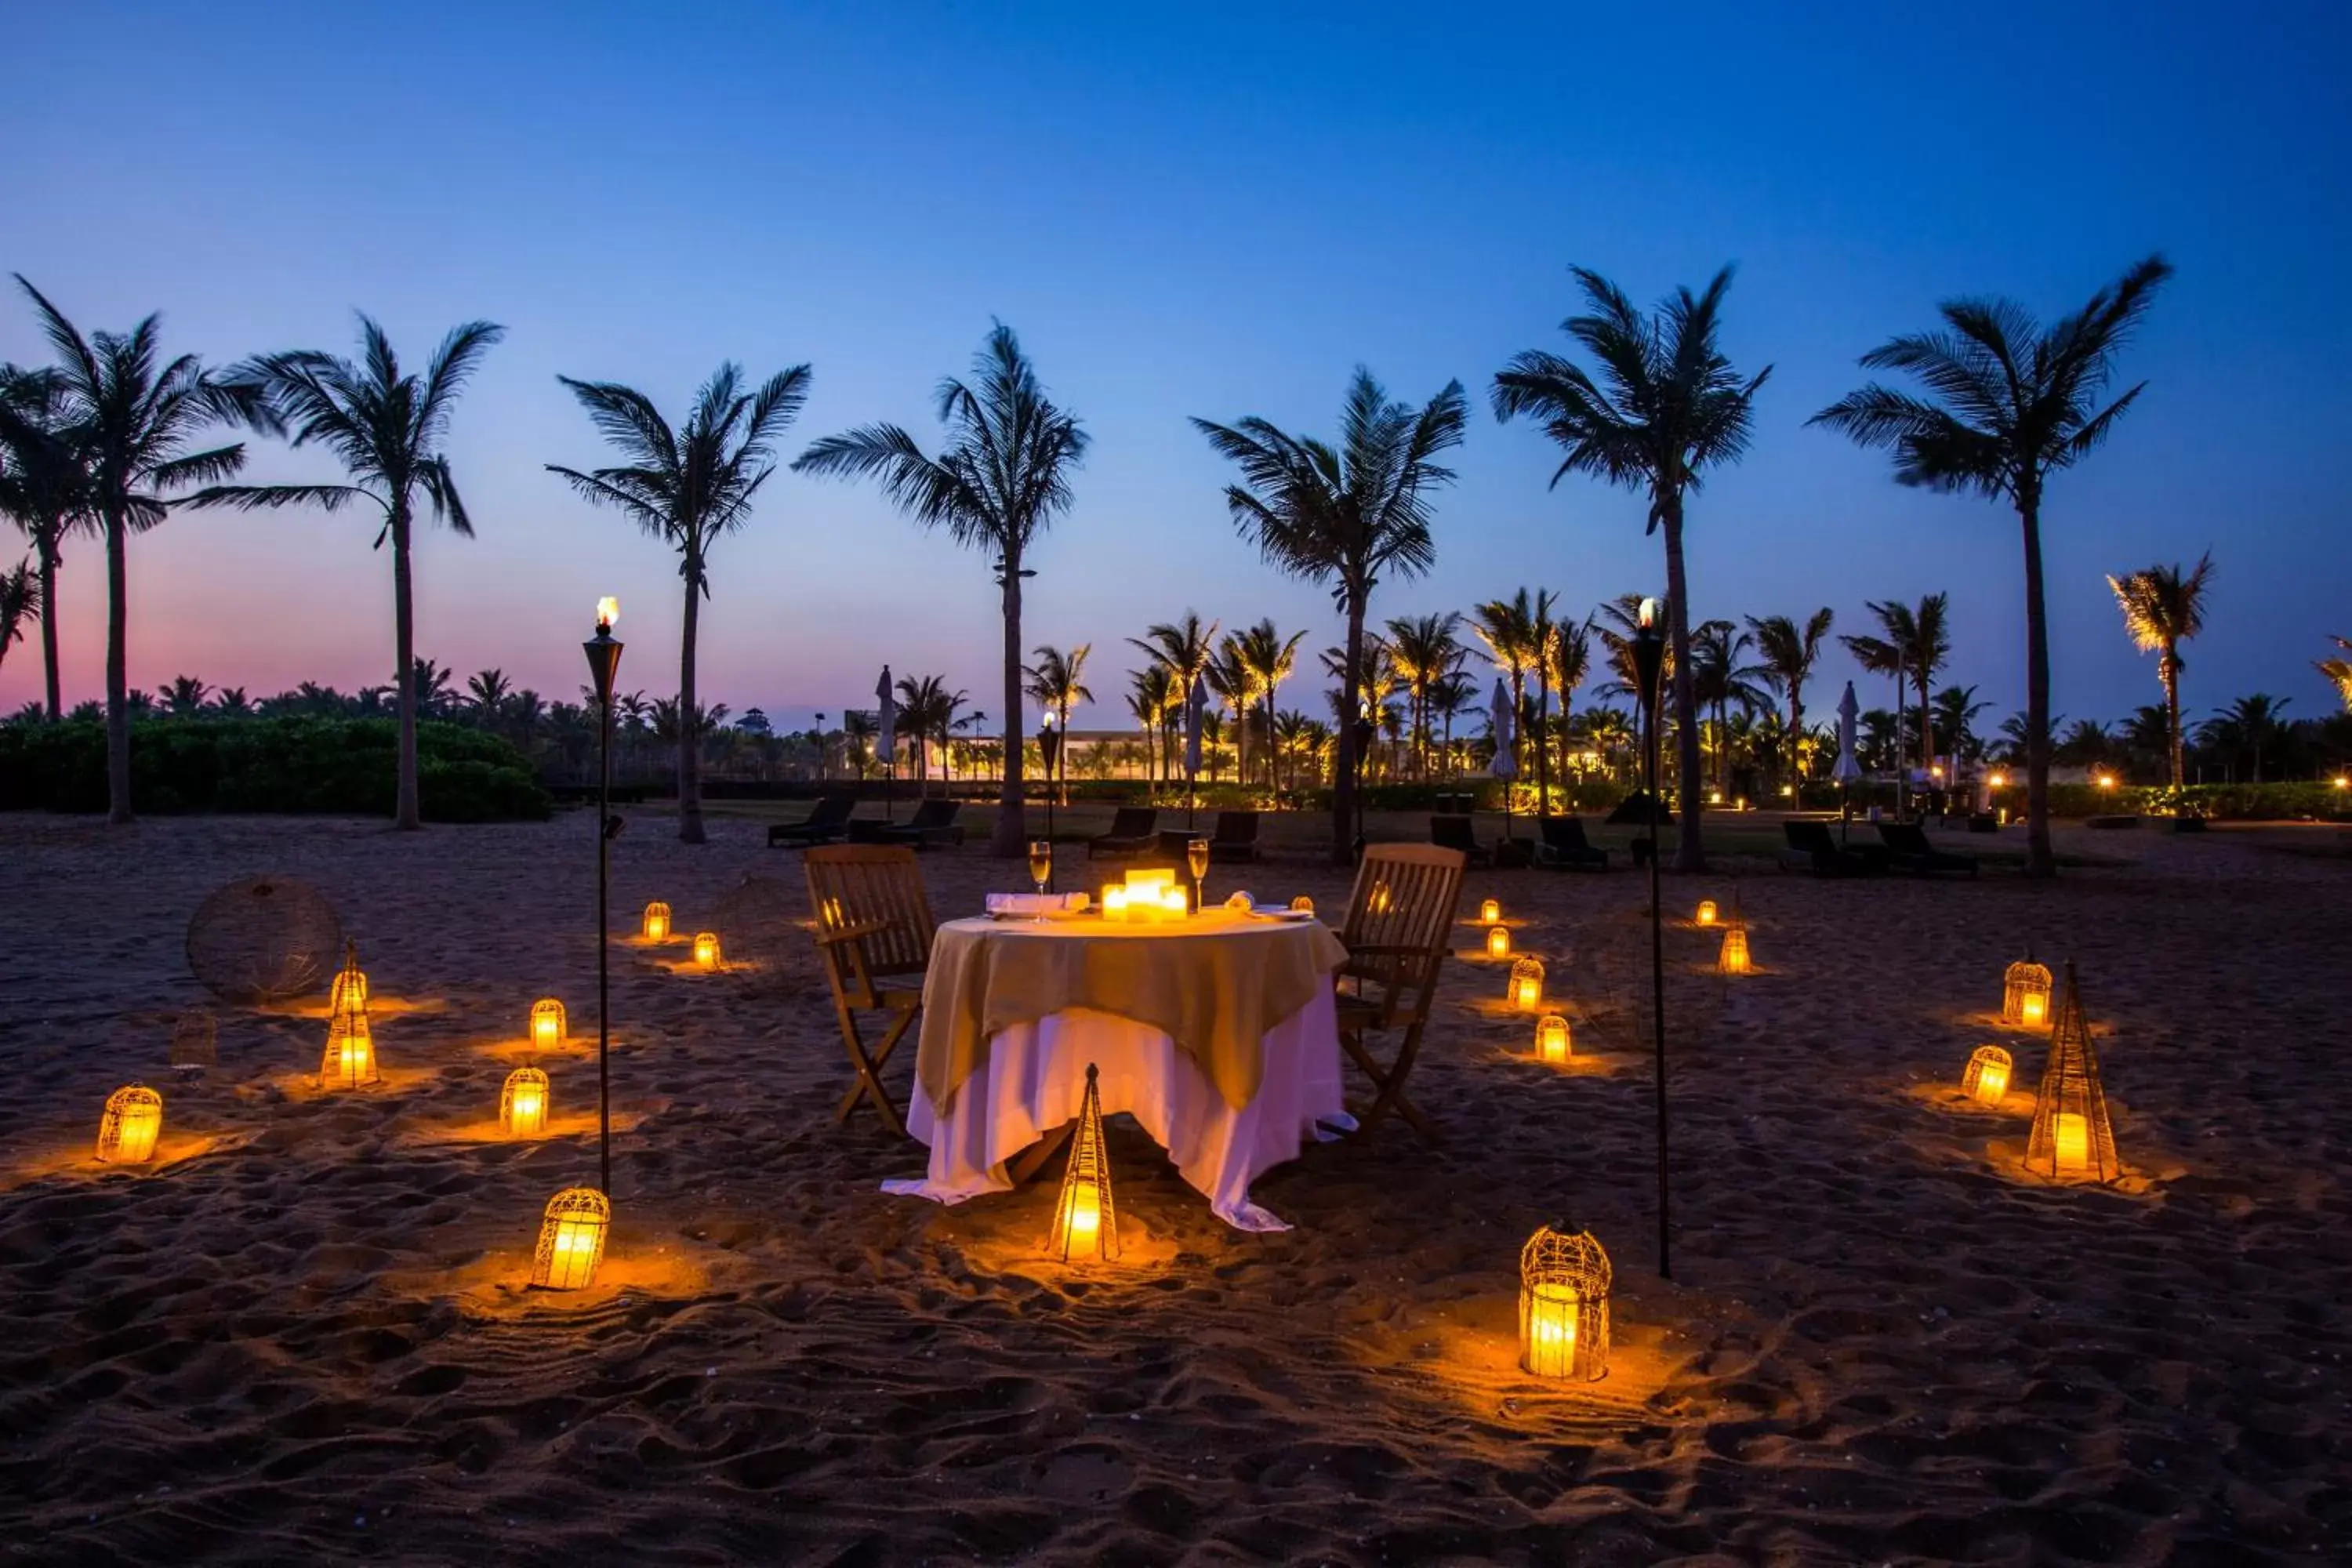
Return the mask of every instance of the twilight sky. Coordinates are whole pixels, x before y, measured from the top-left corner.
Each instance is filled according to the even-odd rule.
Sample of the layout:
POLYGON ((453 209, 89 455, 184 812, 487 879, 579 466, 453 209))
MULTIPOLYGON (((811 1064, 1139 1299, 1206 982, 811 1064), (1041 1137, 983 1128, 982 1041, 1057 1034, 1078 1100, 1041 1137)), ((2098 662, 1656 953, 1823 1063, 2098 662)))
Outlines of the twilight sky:
MULTIPOLYGON (((2211 629, 2187 653, 2191 714, 2262 689, 2315 716, 2332 701, 2309 663, 2352 626, 2352 457, 2341 301, 2352 12, 2332 4, 1756 7, 1701 0, 1664 14, 1517 4, 1472 7, 996 5, 131 5, 91 0, 12 15, 0 100, 0 271, 22 271, 88 331, 164 311, 167 347, 224 361, 281 347, 352 348, 352 309, 373 312, 418 363, 453 322, 485 316, 509 329, 461 404, 449 448, 479 537, 427 534, 418 553, 420 651, 572 700, 596 595, 622 597, 625 688, 675 689, 679 588, 673 557, 541 470, 608 460, 558 373, 636 384, 675 415, 717 363, 814 365, 814 396, 786 447, 883 417, 937 445, 928 393, 1003 317, 1096 438, 1076 505, 1036 553, 1026 640, 1096 645, 1097 724, 1122 724, 1126 637, 1183 611, 1339 637, 1324 591, 1276 577, 1235 535, 1219 498, 1227 476, 1186 415, 1328 433, 1354 363, 1416 403, 1459 377, 1479 410, 1439 516, 1436 572, 1375 595, 1376 620, 1550 585, 1572 613, 1664 577, 1640 500, 1579 479, 1548 491, 1555 449, 1485 412, 1488 379, 1517 349, 1563 346, 1571 261, 1599 268, 1643 303, 1736 260, 1726 347, 1743 369, 1774 363, 1749 458, 1706 486, 1690 510, 1694 618, 1837 609, 1840 631, 1865 629, 1864 601, 1949 590, 1958 633, 1949 679, 1979 686, 1987 730, 2023 701, 2021 563, 2014 516, 1993 503, 1898 489, 1885 460, 1802 422, 1857 382, 1854 357, 1957 293, 2003 292, 2054 315, 2156 248, 2179 268, 2123 371, 2152 384, 2109 447, 2053 487, 2045 512, 2057 710, 2112 720, 2158 696, 2153 659, 2130 649, 2100 574, 2216 551, 2211 629)), ((996 720, 1001 627, 985 560, 915 531, 865 487, 775 477, 748 530, 719 546, 700 649, 704 696, 794 723, 869 701, 877 668, 944 674, 996 720)), ((350 689, 391 676, 391 571, 362 519, 186 513, 132 545, 131 682, 152 688, 184 671, 264 695, 308 678, 350 689)), ((68 700, 102 689, 102 560, 84 542, 63 574, 68 700)), ((253 479, 333 478, 322 458, 254 440, 253 479)), ((27 307, 0 298, 0 360, 43 358, 27 307)), ((0 712, 38 694, 31 638, 0 666, 0 712)), ((1853 669, 1838 652, 1808 700, 1820 712, 1853 669)), ((1319 714, 1318 675, 1287 695, 1319 714)))

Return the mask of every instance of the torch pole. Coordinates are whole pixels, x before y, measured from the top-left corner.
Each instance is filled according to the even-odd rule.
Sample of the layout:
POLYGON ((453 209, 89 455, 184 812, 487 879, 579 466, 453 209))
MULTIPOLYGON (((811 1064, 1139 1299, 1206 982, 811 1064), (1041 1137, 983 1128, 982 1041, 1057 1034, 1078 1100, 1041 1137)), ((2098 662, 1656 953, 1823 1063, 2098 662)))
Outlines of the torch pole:
POLYGON ((1655 623, 1660 610, 1656 601, 1645 599, 1633 648, 1644 723, 1644 759, 1650 824, 1650 921, 1652 929, 1654 1039, 1657 1162, 1658 1255, 1660 1278, 1671 1279, 1669 1197, 1669 1140, 1662 926, 1661 867, 1663 846, 1659 789, 1660 751, 1658 729, 1659 687, 1664 660, 1664 636, 1655 623))
POLYGON ((597 899, 599 1055, 600 1188, 609 1201, 611 1194, 609 1089, 609 897, 611 744, 613 728, 610 699, 600 703, 600 775, 598 825, 598 895, 597 899))

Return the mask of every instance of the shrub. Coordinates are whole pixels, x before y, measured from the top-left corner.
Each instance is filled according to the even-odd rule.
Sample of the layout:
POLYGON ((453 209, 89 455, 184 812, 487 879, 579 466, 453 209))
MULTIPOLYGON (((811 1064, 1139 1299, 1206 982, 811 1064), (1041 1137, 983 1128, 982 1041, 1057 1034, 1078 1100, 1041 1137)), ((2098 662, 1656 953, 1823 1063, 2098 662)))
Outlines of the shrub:
MULTIPOLYGON (((152 815, 215 812, 390 816, 394 806, 397 726, 389 719, 349 720, 304 717, 142 721, 134 724, 131 751, 133 808, 152 815)), ((520 752, 504 740, 460 726, 426 721, 418 726, 420 805, 426 819, 451 822, 544 819, 553 805, 520 752)), ((86 721, 0 726, 0 808, 93 813, 107 809, 103 723, 86 721)))

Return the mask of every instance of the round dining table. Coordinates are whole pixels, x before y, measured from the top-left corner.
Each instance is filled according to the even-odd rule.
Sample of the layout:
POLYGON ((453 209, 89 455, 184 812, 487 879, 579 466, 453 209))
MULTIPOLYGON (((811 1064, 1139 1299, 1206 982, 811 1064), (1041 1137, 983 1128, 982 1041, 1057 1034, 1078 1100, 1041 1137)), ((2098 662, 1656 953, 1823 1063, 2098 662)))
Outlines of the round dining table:
POLYGON ((1334 934, 1315 918, 1218 909, 1143 923, 1109 921, 1092 913, 1044 920, 1017 915, 950 921, 937 928, 927 973, 908 1131, 930 1149, 923 1178, 883 1183, 885 1190, 952 1204, 1013 1186, 1006 1163, 1079 1114, 1089 1065, 1096 1067, 1103 1114, 1130 1114, 1225 1223, 1250 1232, 1288 1227, 1249 1198, 1256 1175, 1297 1155, 1304 1144, 1354 1127, 1344 1110, 1332 978, 1347 953, 1334 934))

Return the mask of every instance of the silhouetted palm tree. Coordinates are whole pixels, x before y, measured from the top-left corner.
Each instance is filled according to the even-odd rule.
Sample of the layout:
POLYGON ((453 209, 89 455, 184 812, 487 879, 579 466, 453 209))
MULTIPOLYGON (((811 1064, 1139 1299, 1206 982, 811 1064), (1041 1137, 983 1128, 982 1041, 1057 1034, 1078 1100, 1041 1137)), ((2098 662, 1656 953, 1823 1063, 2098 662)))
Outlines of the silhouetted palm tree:
POLYGON ((1263 721, 1262 734, 1267 744, 1267 782, 1270 792, 1280 788, 1273 742, 1279 686, 1293 673, 1297 649, 1307 634, 1303 631, 1283 639, 1272 620, 1265 619, 1226 638, 1254 700, 1258 703, 1263 721))
POLYGON ((2137 648, 2159 653, 2158 674, 2164 692, 2168 729, 2168 756, 2170 783, 2177 789, 2185 784, 2184 746, 2179 717, 2179 676, 2184 667, 2179 646, 2202 630, 2205 598, 2214 570, 2210 551, 2186 574, 2178 564, 2158 564, 2106 580, 2118 603, 2127 631, 2137 648))
MULTIPOLYGON (((1511 712, 1520 718, 1519 730, 1523 731, 1527 705, 1525 692, 1527 674, 1538 664, 1540 653, 1534 626, 1534 611, 1528 590, 1521 587, 1511 600, 1498 599, 1474 605, 1469 615, 1470 628, 1487 650, 1490 666, 1508 682, 1511 712)), ((1519 764, 1519 750, 1526 738, 1522 733, 1514 733, 1512 752, 1515 777, 1528 770, 1519 764)))
POLYGON ((74 446, 62 386, 54 373, 0 366, 0 514, 23 531, 34 547, 37 569, 37 590, 24 614, 37 614, 41 623, 47 719, 55 722, 62 714, 57 611, 59 604, 57 584, 64 542, 73 532, 89 531, 94 521, 87 491, 88 474, 74 446))
POLYGON ((1692 644, 1695 690, 1700 703, 1713 714, 1717 786, 1728 790, 1728 748, 1726 742, 1727 709, 1735 701, 1745 710, 1764 707, 1764 693, 1756 681, 1766 673, 1762 668, 1739 662, 1753 645, 1753 638, 1727 619, 1709 619, 1693 630, 1692 644))
POLYGON ((2282 715, 2291 700, 2257 693, 2237 700, 2200 727, 2200 739, 2205 744, 2232 754, 2252 753, 2252 782, 2262 783, 2264 750, 2277 747, 2287 736, 2287 727, 2282 715))
MULTIPOLYGON (((1083 682, 1084 669, 1091 652, 1091 644, 1079 644, 1066 651, 1043 644, 1034 650, 1037 663, 1022 667, 1024 684, 1014 699, 1017 711, 1020 696, 1025 695, 1054 714, 1063 737, 1056 768, 1047 781, 1063 805, 1067 805, 1066 776, 1070 752, 1069 733, 1071 710, 1078 703, 1094 701, 1094 693, 1083 682)), ((1016 751, 1020 742, 1016 737, 1011 743, 1016 751)))
MULTIPOLYGON (((2314 668, 2334 685, 2347 710, 2352 712, 2352 658, 2336 658, 2314 661, 2314 668)), ((2352 656, 2352 640, 2339 636, 2331 636, 2329 640, 2343 653, 2352 656)))
POLYGON ((1931 710, 1934 740, 1930 743, 1940 745, 1944 752, 1958 761, 1974 762, 1984 749, 1973 728, 1974 721, 1991 704, 1975 700, 1976 685, 1948 687, 1937 693, 1931 710))
MULTIPOLYGON (((1345 620, 1348 674, 1342 702, 1349 715, 1360 711, 1365 626, 1370 595, 1383 575, 1419 576, 1434 562, 1429 494, 1454 478, 1435 458, 1462 441, 1467 405, 1458 382, 1450 384, 1420 410, 1390 399, 1367 368, 1359 365, 1343 405, 1339 446, 1287 434, 1263 418, 1248 417, 1231 426, 1194 418, 1214 449, 1239 466, 1244 480, 1225 489, 1229 513, 1270 563, 1295 576, 1328 585, 1345 620)), ((1333 863, 1349 864, 1356 795, 1356 725, 1339 725, 1333 804, 1333 863)))
POLYGON ((1466 655, 1457 637, 1461 618, 1456 613, 1447 612, 1414 617, 1392 618, 1386 625, 1388 645, 1398 676, 1407 689, 1411 709, 1410 729, 1416 756, 1416 773, 1427 777, 1427 748, 1430 738, 1430 689, 1433 684, 1460 667, 1466 655))
POLYGON ((166 710, 173 717, 195 717, 205 710, 209 689, 204 681, 195 677, 184 675, 173 679, 163 692, 166 710))
POLYGON ((2146 385, 2141 383, 2095 413, 2122 349, 2172 268, 2153 255, 2095 294, 2081 310, 2042 329, 2021 305, 2003 300, 1949 300, 1940 308, 1944 330, 1895 337, 1862 358, 1863 367, 1911 374, 1927 390, 1924 397, 1873 383, 1812 416, 1865 447, 1892 449, 1898 483, 2007 500, 2019 515, 2023 536, 2028 647, 2028 874, 2054 877, 2047 795, 2051 738, 2048 641, 2042 576, 2041 509, 2049 477, 2077 463, 2104 442, 2146 385))
POLYGON ((991 853, 1013 859, 1026 853, 1022 803, 1022 586, 1028 551, 1055 518, 1072 504, 1071 475, 1082 461, 1089 441, 1077 418, 1050 402, 1011 328, 997 322, 975 361, 975 384, 947 378, 936 391, 936 415, 950 432, 950 443, 936 458, 925 455, 908 433, 892 424, 868 426, 815 442, 793 464, 815 474, 873 478, 889 500, 923 527, 944 527, 955 542, 989 552, 996 560, 1004 625, 1003 686, 1006 759, 991 853))
POLYGON ((1801 628, 1790 616, 1748 617, 1748 624, 1755 643, 1764 678, 1788 700, 1788 721, 1782 738, 1790 753, 1782 760, 1793 774, 1798 769, 1796 753, 1804 735, 1802 692, 1834 620, 1832 609, 1825 605, 1811 615, 1801 628))
POLYGON ((146 316, 125 336, 99 331, 86 337, 20 274, 16 280, 36 307, 46 337, 60 363, 51 373, 80 468, 83 503, 96 519, 106 544, 109 607, 107 704, 110 822, 125 825, 132 820, 130 756, 131 709, 127 673, 127 537, 157 527, 168 514, 167 490, 230 478, 243 467, 242 443, 190 452, 195 435, 216 425, 241 423, 274 430, 274 415, 251 389, 228 383, 205 371, 194 355, 162 361, 159 315, 146 316))
MULTIPOLYGON (((1906 682, 1917 695, 1916 710, 1924 715, 1928 705, 1931 678, 1948 660, 1950 650, 1947 593, 1923 595, 1916 609, 1895 601, 1868 603, 1868 606, 1885 634, 1883 637, 1860 635, 1844 636, 1840 639, 1864 669, 1906 682)), ((1932 739, 1924 721, 1918 728, 1920 770, 1926 771, 1933 766, 1932 739)), ((1898 703, 1906 700, 1898 690, 1898 703)))
MULTIPOLYGON (((1698 705, 1690 666, 1689 589, 1683 534, 1686 494, 1701 487, 1707 468, 1738 460, 1749 442, 1754 395, 1770 374, 1770 366, 1743 383, 1717 345, 1720 309, 1733 273, 1726 267, 1697 297, 1684 288, 1646 320, 1614 284, 1588 268, 1573 269, 1593 313, 1568 319, 1562 328, 1599 366, 1600 383, 1572 360, 1543 351, 1524 351, 1496 378, 1491 399, 1499 420, 1525 414, 1538 420, 1566 455, 1552 481, 1578 472, 1650 495, 1648 531, 1664 532, 1679 775, 1689 785, 1700 777, 1698 705)), ((1697 789, 1684 788, 1676 868, 1696 872, 1706 866, 1697 789)))
POLYGON ((0 660, 4 660, 8 647, 23 638, 23 624, 27 618, 40 616, 44 612, 41 579, 35 574, 31 563, 23 563, 0 574, 0 660))
POLYGON ((719 536, 744 524, 757 492, 772 472, 773 443, 804 404, 813 375, 806 363, 778 373, 754 391, 744 391, 738 365, 724 363, 700 390, 686 424, 675 431, 645 395, 621 384, 558 378, 572 390, 606 441, 630 460, 629 465, 583 471, 547 465, 592 503, 613 506, 679 553, 685 590, 679 685, 680 698, 677 742, 680 839, 696 845, 706 841, 699 790, 700 758, 696 656, 699 602, 709 595, 709 551, 719 536))
MULTIPOLYGON (((187 499, 186 506, 256 508, 313 504, 331 513, 357 500, 373 504, 383 515, 375 546, 392 543, 395 616, 395 668, 407 668, 415 654, 411 551, 417 492, 422 490, 435 519, 446 521, 459 536, 471 537, 471 526, 441 447, 457 394, 483 354, 502 337, 502 329, 487 321, 466 322, 445 337, 423 376, 403 375, 395 353, 379 325, 362 312, 360 320, 362 357, 356 364, 314 350, 265 355, 235 368, 227 379, 265 402, 298 447, 316 441, 334 453, 352 481, 341 485, 215 486, 187 499)), ((395 827, 420 828, 415 702, 404 688, 400 700, 395 827)))

